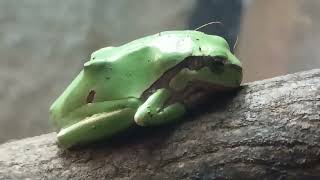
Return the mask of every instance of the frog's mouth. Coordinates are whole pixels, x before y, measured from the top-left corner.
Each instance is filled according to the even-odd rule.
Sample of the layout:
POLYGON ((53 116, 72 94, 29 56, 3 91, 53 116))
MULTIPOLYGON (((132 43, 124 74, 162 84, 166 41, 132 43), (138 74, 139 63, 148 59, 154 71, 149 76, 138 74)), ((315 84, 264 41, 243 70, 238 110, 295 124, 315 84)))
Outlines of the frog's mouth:
POLYGON ((215 56, 217 57, 207 56, 190 56, 174 67, 165 72, 162 76, 145 91, 142 96, 142 99, 146 99, 148 97, 157 89, 162 88, 166 88, 170 89, 174 93, 173 97, 168 103, 176 101, 184 102, 185 104, 189 104, 188 99, 193 98, 197 96, 202 97, 206 97, 206 95, 219 92, 220 91, 227 91, 232 90, 240 86, 242 79, 242 67, 239 65, 230 63, 226 58, 215 56))

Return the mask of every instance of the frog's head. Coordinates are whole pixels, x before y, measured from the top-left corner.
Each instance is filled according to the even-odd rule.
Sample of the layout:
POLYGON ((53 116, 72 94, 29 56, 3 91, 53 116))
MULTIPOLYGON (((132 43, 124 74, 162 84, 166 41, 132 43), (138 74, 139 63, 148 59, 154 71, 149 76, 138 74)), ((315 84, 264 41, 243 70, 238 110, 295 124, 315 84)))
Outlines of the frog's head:
MULTIPOLYGON (((241 63, 237 57, 232 53, 229 46, 227 42, 223 37, 211 35, 208 35, 206 40, 202 40, 203 44, 199 46, 200 47, 197 53, 202 53, 208 57, 210 62, 208 64, 212 74, 209 76, 211 81, 223 86, 228 87, 238 87, 242 80, 242 67, 241 63)), ((203 75, 205 75, 207 71, 203 71, 203 75)))
POLYGON ((217 87, 223 89, 227 89, 239 87, 242 80, 242 67, 241 63, 237 57, 230 51, 230 47, 225 39, 219 36, 211 35, 207 35, 200 32, 195 32, 193 31, 189 33, 192 34, 193 46, 192 56, 187 57, 182 63, 185 63, 179 67, 187 67, 182 70, 178 69, 178 74, 174 76, 170 83, 170 87, 178 91, 182 91, 191 82, 199 82, 204 83, 205 86, 210 87, 217 87))
POLYGON ((75 123, 91 115, 103 112, 102 108, 95 107, 100 103, 106 100, 107 97, 105 97, 104 88, 101 78, 105 78, 107 73, 108 65, 107 61, 97 60, 91 60, 84 64, 84 68, 61 95, 55 101, 50 108, 50 117, 53 121, 57 127, 61 128, 75 123))

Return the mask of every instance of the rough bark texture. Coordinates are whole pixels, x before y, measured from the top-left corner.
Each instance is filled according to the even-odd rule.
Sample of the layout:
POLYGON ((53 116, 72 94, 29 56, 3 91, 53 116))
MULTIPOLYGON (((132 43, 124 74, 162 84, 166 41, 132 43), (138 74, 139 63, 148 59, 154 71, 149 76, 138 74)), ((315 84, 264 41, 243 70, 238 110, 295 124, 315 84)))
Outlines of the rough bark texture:
POLYGON ((52 133, 11 142, 0 145, 0 179, 140 179, 320 179, 320 71, 319 69, 246 84, 234 96, 228 95, 214 99, 208 110, 188 116, 183 123, 152 129, 135 129, 122 136, 110 141, 70 151, 64 151, 58 148, 55 143, 55 133, 52 133))

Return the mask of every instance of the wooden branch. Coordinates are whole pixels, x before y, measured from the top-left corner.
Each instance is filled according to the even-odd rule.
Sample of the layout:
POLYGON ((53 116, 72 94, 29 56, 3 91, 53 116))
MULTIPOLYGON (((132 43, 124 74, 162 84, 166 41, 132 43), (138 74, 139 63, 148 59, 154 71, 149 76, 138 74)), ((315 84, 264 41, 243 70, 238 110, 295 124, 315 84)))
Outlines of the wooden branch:
POLYGON ((122 136, 105 143, 70 151, 64 151, 55 146, 56 134, 52 133, 11 142, 0 145, 0 179, 124 179, 279 179, 320 179, 320 69, 308 71, 247 84, 233 97, 221 97, 213 99, 214 103, 205 112, 190 115, 182 123, 153 129, 145 128, 135 129, 122 136))

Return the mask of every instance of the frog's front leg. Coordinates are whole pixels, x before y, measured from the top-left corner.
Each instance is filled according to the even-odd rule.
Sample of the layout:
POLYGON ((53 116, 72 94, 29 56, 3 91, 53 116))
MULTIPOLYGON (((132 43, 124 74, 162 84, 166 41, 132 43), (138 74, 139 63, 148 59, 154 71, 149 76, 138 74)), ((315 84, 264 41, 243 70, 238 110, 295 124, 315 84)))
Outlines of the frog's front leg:
POLYGON ((68 148, 77 145, 85 144, 105 138, 110 137, 128 128, 134 124, 133 118, 137 108, 141 103, 137 99, 129 98, 128 99, 109 101, 97 103, 89 104, 85 107, 78 109, 78 112, 74 112, 75 115, 71 114, 70 116, 79 116, 79 111, 83 112, 87 115, 80 115, 80 117, 75 118, 82 118, 84 119, 65 128, 61 129, 57 136, 59 145, 65 148, 68 148))
POLYGON ((160 125, 176 121, 184 115, 186 111, 185 106, 182 104, 177 102, 177 103, 172 104, 165 107, 164 106, 166 102, 170 97, 170 91, 167 89, 162 88, 158 90, 149 97, 138 109, 134 117, 135 122, 139 125, 142 126, 153 126, 160 125))

